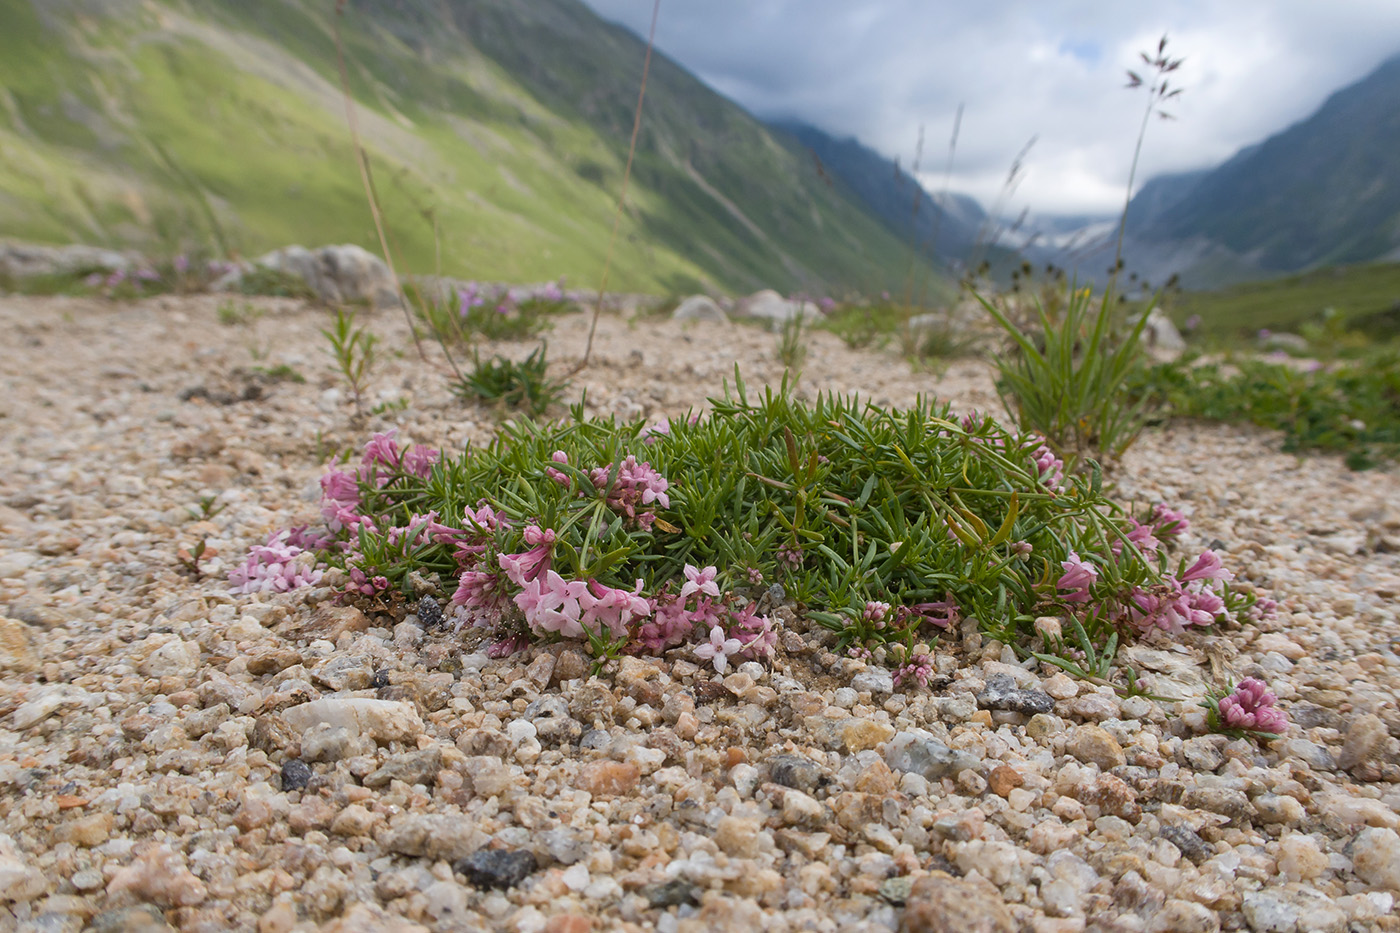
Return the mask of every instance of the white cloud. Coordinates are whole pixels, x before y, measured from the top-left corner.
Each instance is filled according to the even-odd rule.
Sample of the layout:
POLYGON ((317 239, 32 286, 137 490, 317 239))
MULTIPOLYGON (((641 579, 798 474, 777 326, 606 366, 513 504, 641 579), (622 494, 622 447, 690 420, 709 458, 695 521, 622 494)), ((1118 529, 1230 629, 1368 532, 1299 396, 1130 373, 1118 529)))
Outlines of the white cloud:
MULTIPOLYGON (((851 135, 909 166, 920 125, 926 129, 923 175, 932 188, 941 189, 949 135, 959 102, 965 105, 952 186, 990 205, 997 199, 1012 160, 1033 134, 1038 137, 1008 212, 1027 206, 1040 213, 1116 212, 1120 205, 1146 97, 1123 89, 1125 71, 1166 32, 1169 52, 1187 59, 1178 73, 1183 94, 1172 107, 1176 120, 1150 122, 1137 182, 1159 173, 1206 167, 1310 114, 1332 92, 1359 79, 1400 48, 1400 4, 1390 0, 1163 0, 1151 6, 1095 0, 1002 0, 984 3, 932 3, 927 0, 662 0, 657 46, 719 91, 761 116, 800 118, 836 135, 851 135)), ((584 0, 597 12, 646 35, 652 0, 584 0)))

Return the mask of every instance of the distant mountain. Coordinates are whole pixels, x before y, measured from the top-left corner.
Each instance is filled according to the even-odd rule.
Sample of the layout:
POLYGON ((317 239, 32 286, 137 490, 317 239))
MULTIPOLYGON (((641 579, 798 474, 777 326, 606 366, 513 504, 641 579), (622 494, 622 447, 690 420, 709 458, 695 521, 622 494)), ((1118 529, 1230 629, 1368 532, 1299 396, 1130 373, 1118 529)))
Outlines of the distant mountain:
POLYGON ((1130 203, 1128 214, 1128 229, 1136 233, 1157 223, 1165 213, 1188 197, 1209 174, 1211 170, 1198 170, 1189 172, 1159 175, 1152 178, 1141 187, 1130 203))
MULTIPOLYGON (((46 242, 80 242, 172 252, 199 248, 252 254, 292 242, 377 244, 350 141, 332 30, 334 0, 0 0, 0 236, 46 242)), ((394 241, 412 270, 521 281, 566 275, 583 284, 597 281, 609 239, 635 108, 645 44, 625 29, 602 21, 576 0, 348 0, 341 22, 359 125, 394 241)), ((877 290, 906 278, 909 257, 902 241, 849 192, 826 184, 811 160, 658 52, 653 59, 636 162, 611 283, 617 288, 657 290, 877 290)))
POLYGON ((1255 270, 1256 275, 1280 274, 1325 264, 1355 263, 1384 258, 1400 258, 1400 59, 1397 55, 1358 82, 1333 94, 1312 116, 1245 150, 1212 171, 1152 180, 1133 200, 1129 229, 1134 241, 1133 259, 1182 249, 1184 244, 1216 261, 1255 270))
POLYGON ((966 261, 994 235, 986 213, 975 199, 961 194, 931 195, 895 163, 851 137, 838 138, 810 125, 796 122, 774 122, 769 125, 785 134, 803 151, 809 154, 834 186, 844 186, 882 220, 889 229, 907 243, 916 242, 924 253, 946 263, 951 260, 966 261))

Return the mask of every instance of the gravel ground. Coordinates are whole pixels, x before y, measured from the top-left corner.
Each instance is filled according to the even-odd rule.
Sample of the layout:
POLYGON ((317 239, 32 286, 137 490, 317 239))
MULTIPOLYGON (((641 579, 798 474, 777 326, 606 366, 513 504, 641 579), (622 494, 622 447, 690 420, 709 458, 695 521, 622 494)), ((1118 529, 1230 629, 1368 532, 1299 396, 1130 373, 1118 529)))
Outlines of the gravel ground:
MULTIPOLYGON (((592 680, 581 653, 563 646, 490 661, 474 643, 338 604, 324 586, 274 597, 229 596, 222 576, 273 529, 313 520, 324 458, 392 426, 406 439, 451 448, 491 437, 494 413, 455 402, 439 372, 416 361, 402 319, 383 312, 372 319, 386 350, 373 378, 372 403, 407 402, 354 426, 317 335, 326 313, 288 301, 257 300, 258 320, 224 327, 209 296, 136 302, 0 297, 0 380, 0 929, 347 931, 827 930, 1022 931, 1400 931, 1399 709, 1400 484, 1394 471, 1351 474, 1336 459, 1284 456, 1270 434, 1217 426, 1181 426, 1145 435, 1114 478, 1124 498, 1185 506, 1193 522, 1184 548, 1219 547, 1234 570, 1282 604, 1272 622, 1142 642, 1124 650, 1163 701, 1129 698, 1049 670, 1016 664, 1013 652, 968 630, 940 645, 933 691, 893 692, 887 672, 838 656, 791 611, 772 667, 748 663, 722 679, 684 654, 630 660, 592 680), (1203 733, 1198 700, 1209 682, 1252 675, 1268 680, 1295 725, 1268 746, 1203 733), (1048 713, 1005 710, 982 689, 997 674, 1036 694, 1048 713), (183 572, 177 555, 207 541, 204 580, 183 572), (296 368, 307 382, 273 381, 253 366, 296 368), (200 500, 213 495, 223 510, 200 519, 200 500)), ((603 317, 594 365, 575 381, 595 412, 661 418, 701 405, 739 365, 752 387, 781 377, 771 336, 751 327, 603 317)), ((856 390, 880 404, 908 405, 920 392, 985 410, 997 404, 985 366, 958 362, 940 377, 915 373, 891 354, 849 351, 830 335, 815 334, 799 393, 856 390)), ((562 320, 549 339, 556 359, 577 358, 587 329, 582 316, 562 320)))

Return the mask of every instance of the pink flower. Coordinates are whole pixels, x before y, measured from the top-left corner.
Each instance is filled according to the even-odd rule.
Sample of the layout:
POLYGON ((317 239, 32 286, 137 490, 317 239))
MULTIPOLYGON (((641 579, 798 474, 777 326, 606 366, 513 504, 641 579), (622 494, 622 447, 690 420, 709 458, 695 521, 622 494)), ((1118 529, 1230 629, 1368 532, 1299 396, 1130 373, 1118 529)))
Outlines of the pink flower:
POLYGON ((1228 728, 1282 734, 1288 730, 1289 724, 1286 713, 1276 707, 1277 697, 1269 691, 1266 684, 1255 678, 1244 678, 1233 693, 1220 699, 1218 705, 1221 722, 1228 728))
POLYGON ((694 629, 694 622, 680 599, 670 598, 665 601, 655 600, 648 601, 652 609, 652 620, 643 624, 639 629, 634 639, 634 650, 657 654, 683 643, 694 629))
MULTIPOLYGON (((1129 517, 1129 528, 1125 535, 1145 556, 1155 554, 1160 546, 1160 542, 1154 535, 1155 526, 1151 524, 1142 524, 1135 518, 1129 517)), ((1111 545, 1114 556, 1119 558, 1123 549, 1123 543, 1121 539, 1115 538, 1111 545)))
POLYGON ((288 529, 285 544, 300 548, 304 551, 323 550, 331 545, 333 539, 330 535, 309 531, 306 524, 288 529))
POLYGON ((643 580, 638 579, 633 591, 607 587, 595 580, 590 580, 586 590, 579 599, 583 612, 580 622, 584 628, 597 634, 606 627, 614 639, 627 637, 633 619, 649 616, 653 610, 651 604, 640 595, 643 580))
POLYGON ((1184 534, 1190 526, 1190 522, 1182 512, 1168 507, 1163 504, 1157 504, 1153 510, 1150 522, 1154 527, 1154 534, 1160 538, 1173 538, 1184 534))
MULTIPOLYGON (((566 487, 570 487, 572 480, 568 475, 553 467, 547 467, 545 471, 546 475, 554 481, 566 487)), ((569 463, 567 453, 561 450, 556 450, 551 457, 552 462, 565 464, 569 463)))
POLYGON ((883 628, 885 619, 891 608, 889 603, 871 600, 866 602, 862 616, 863 620, 875 624, 877 628, 883 628))
POLYGON ((914 616, 921 616, 920 624, 927 622, 941 628, 947 628, 960 620, 960 611, 955 598, 950 594, 945 594, 945 601, 920 603, 907 607, 900 607, 897 611, 898 620, 902 623, 914 616))
POLYGON ((669 436, 671 428, 669 419, 645 427, 639 434, 639 438, 645 443, 649 445, 654 444, 658 437, 669 436))
POLYGON ((707 660, 712 662, 715 670, 722 674, 727 670, 728 662, 728 657, 741 651, 743 647, 742 643, 736 638, 727 638, 723 626, 716 625, 711 628, 708 641, 702 643, 695 648, 695 655, 703 661, 707 660))
POLYGON ((499 554, 497 558, 500 568, 505 571, 509 579, 518 586, 522 586, 535 578, 550 566, 552 546, 555 541, 555 532, 551 529, 541 529, 536 525, 527 526, 523 536, 526 544, 534 545, 529 551, 515 554, 499 554))
POLYGON ((933 665, 932 658, 927 655, 919 654, 911 657, 909 661, 897 668, 894 674, 893 682, 896 687, 908 681, 914 681, 921 687, 927 687, 929 680, 933 673, 933 665))
POLYGON ((1167 575, 1162 584, 1147 588, 1135 587, 1129 595, 1121 614, 1126 617, 1129 623, 1143 632, 1156 627, 1173 634, 1181 634, 1189 625, 1204 626, 1214 623, 1225 611, 1224 599, 1203 581, 1194 581, 1183 586, 1175 577, 1167 575))
POLYGON ((1077 553, 1072 551, 1068 560, 1061 562, 1065 572, 1058 580, 1056 585, 1058 590, 1072 590, 1073 592, 1060 596, 1066 603, 1082 603, 1091 600, 1090 588, 1097 578, 1097 570, 1091 565, 1081 560, 1077 553))
POLYGON ((616 476, 612 477, 612 485, 608 486, 611 471, 607 466, 591 470, 590 477, 596 489, 605 492, 608 505, 644 527, 649 527, 656 515, 649 512, 639 516, 637 507, 656 504, 669 509, 668 481, 647 462, 638 463, 633 455, 629 455, 619 464, 616 476))
POLYGON ((522 650, 528 646, 528 639, 522 634, 516 633, 508 636, 502 640, 487 647, 487 656, 494 659, 507 657, 522 650))
POLYGON ((402 454, 401 466, 404 471, 425 479, 430 476, 433 465, 441 460, 441 454, 437 449, 421 444, 415 444, 402 454))
POLYGON ((362 467, 373 468, 376 464, 385 466, 391 469, 398 469, 400 461, 400 452, 394 438, 396 430, 375 433, 365 445, 362 456, 362 467))
POLYGON ((359 523, 358 511, 360 503, 358 480, 353 474, 339 470, 333 470, 323 475, 320 481, 323 492, 322 497, 322 514, 332 531, 336 532, 359 523))
POLYGON ((459 584, 451 599, 452 603, 466 610, 464 622, 469 619, 479 626, 491 626, 498 622, 508 602, 508 597, 497 574, 479 569, 469 569, 462 572, 459 577, 459 584))
POLYGON ((1031 458, 1039 476, 1039 480, 1053 492, 1061 490, 1063 483, 1063 461, 1055 455, 1042 436, 1038 435, 1032 435, 1029 442, 1039 444, 1030 454, 1031 458))
POLYGON ((1205 550, 1190 568, 1181 573, 1180 580, 1187 582, 1198 580, 1221 581, 1228 581, 1233 579, 1233 574, 1223 567, 1220 557, 1211 550, 1205 550))
POLYGON ((387 578, 381 575, 376 575, 372 577, 361 568, 356 566, 349 566, 348 571, 349 581, 346 587, 346 592, 357 592, 363 595, 372 596, 387 589, 389 585, 387 578))
POLYGON ((706 567, 702 570, 698 570, 693 565, 685 564, 683 571, 687 581, 682 587, 679 598, 683 600, 698 592, 717 598, 721 595, 715 581, 717 569, 714 565, 706 567))
POLYGON ((252 546, 244 563, 229 572, 228 579, 232 592, 240 594, 285 592, 292 589, 319 583, 322 577, 322 569, 312 558, 301 556, 308 553, 302 546, 292 543, 293 531, 289 529, 272 534, 265 545, 252 546))
POLYGON ((527 622, 536 633, 555 632, 564 637, 579 638, 584 635, 581 619, 582 611, 581 600, 589 590, 585 581, 566 581, 555 571, 549 570, 541 577, 536 577, 526 583, 522 592, 515 597, 515 602, 524 613, 527 622))
POLYGON ((733 622, 730 633, 742 643, 742 655, 748 659, 755 660, 771 658, 776 645, 777 635, 773 620, 766 616, 756 616, 756 604, 750 603, 741 611, 732 616, 733 622))

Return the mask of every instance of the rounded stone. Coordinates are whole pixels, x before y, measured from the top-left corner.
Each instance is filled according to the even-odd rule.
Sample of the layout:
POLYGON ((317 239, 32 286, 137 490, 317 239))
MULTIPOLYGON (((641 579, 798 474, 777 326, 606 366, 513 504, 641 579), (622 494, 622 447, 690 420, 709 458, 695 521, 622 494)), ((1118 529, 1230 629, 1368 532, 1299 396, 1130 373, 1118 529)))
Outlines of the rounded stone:
POLYGON ((1102 727, 1091 725, 1082 725, 1075 728, 1066 743, 1065 751, 1081 762, 1097 764, 1101 770, 1107 770, 1124 765, 1126 760, 1122 747, 1116 739, 1102 727))

